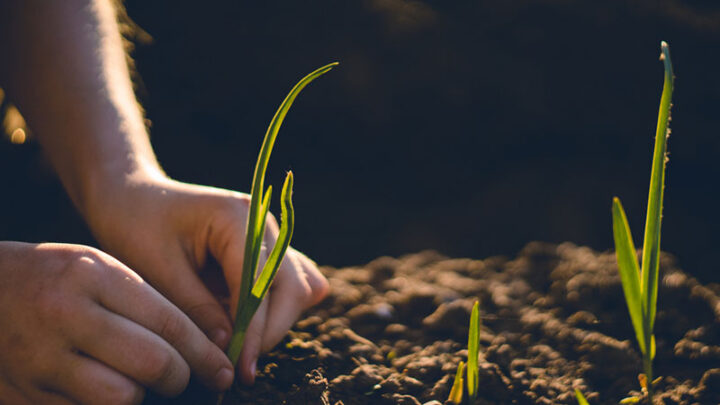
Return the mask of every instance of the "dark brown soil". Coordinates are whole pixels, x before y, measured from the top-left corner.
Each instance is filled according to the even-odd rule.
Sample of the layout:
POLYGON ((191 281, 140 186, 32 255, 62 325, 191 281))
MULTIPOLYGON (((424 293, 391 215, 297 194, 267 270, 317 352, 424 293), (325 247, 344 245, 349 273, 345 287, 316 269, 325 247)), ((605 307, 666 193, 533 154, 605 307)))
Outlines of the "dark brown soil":
MULTIPOLYGON (((482 319, 479 404, 575 404, 573 389, 583 390, 591 404, 616 402, 629 395, 638 395, 641 363, 625 304, 613 253, 599 253, 567 243, 558 245, 531 243, 513 260, 497 257, 480 260, 446 258, 432 251, 396 258, 382 257, 363 267, 324 270, 332 285, 331 296, 304 317, 276 349, 259 360, 259 376, 254 387, 234 387, 224 404, 320 404, 324 405, 389 404, 430 404, 445 403, 458 362, 466 359, 467 328, 473 300, 480 300, 482 319)), ((657 350, 654 373, 664 377, 656 388, 656 404, 720 404, 720 284, 702 285, 678 269, 670 256, 663 256, 656 328, 657 350)), ((208 394, 193 389, 176 403, 212 403, 208 394)), ((162 403, 153 398, 146 403, 162 403)))

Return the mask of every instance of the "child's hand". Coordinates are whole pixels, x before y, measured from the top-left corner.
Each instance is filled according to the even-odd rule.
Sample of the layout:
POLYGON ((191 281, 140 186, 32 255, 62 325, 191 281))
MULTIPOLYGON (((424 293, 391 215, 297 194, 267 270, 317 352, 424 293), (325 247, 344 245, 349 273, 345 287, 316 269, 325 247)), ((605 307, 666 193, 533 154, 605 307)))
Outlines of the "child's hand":
POLYGON ((144 386, 167 396, 178 395, 187 385, 191 369, 211 388, 222 390, 229 388, 232 380, 232 367, 226 356, 192 323, 190 319, 128 268, 110 256, 92 248, 74 245, 0 242, 0 356, 0 403, 21 405, 40 404, 140 404, 144 396, 144 386))
MULTIPOLYGON (((85 215, 102 246, 133 268, 189 316, 220 347, 225 348, 229 342, 232 329, 231 319, 218 301, 202 283, 197 273, 207 263, 208 254, 212 255, 222 267, 231 297, 231 315, 233 319, 240 286, 249 200, 249 195, 224 190, 176 182, 159 175, 152 176, 144 174, 132 178, 117 188, 109 187, 104 190, 104 195, 90 205, 95 211, 85 215)), ((279 342, 304 310, 322 300, 328 292, 328 282, 317 268, 316 264, 300 252, 289 248, 266 299, 259 308, 249 327, 239 365, 242 380, 248 385, 254 381, 256 362, 260 353, 269 350, 279 342)), ((268 250, 273 248, 278 233, 278 225, 270 214, 264 240, 268 250)))

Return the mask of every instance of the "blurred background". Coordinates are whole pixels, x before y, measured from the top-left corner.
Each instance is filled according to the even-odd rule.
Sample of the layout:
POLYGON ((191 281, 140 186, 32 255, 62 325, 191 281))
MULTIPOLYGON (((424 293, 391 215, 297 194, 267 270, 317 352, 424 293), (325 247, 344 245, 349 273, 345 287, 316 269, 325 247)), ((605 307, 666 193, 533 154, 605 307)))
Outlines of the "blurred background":
MULTIPOLYGON (((150 135, 160 162, 171 176, 184 181, 248 191, 256 156, 267 125, 286 93, 303 75, 333 60, 342 65, 312 84, 299 96, 279 135, 269 169, 269 182, 279 187, 287 169, 295 171, 296 228, 293 244, 323 265, 341 266, 364 263, 380 255, 399 255, 429 248, 457 257, 512 256, 529 241, 572 242, 601 250, 612 248, 611 196, 621 196, 638 245, 642 237, 652 150, 663 72, 658 56, 660 40, 669 41, 677 77, 667 180, 662 248, 678 257, 680 267, 705 281, 720 281, 716 251, 720 242, 720 193, 718 189, 720 138, 720 2, 709 0, 536 0, 532 1, 332 0, 305 2, 154 1, 126 0, 128 15, 153 38, 137 43, 133 54, 140 75, 139 96, 152 123, 150 135)), ((4 136, 0 142, 0 239, 94 243, 19 115, 5 99, 4 136)), ((272 211, 280 212, 276 198, 272 211)))

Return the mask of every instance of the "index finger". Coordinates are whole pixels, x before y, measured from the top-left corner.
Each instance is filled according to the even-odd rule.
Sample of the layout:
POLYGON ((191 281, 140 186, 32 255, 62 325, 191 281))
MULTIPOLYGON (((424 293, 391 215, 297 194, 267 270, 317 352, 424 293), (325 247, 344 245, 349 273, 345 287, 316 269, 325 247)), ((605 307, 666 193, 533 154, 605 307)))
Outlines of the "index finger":
POLYGON ((98 258, 104 262, 106 270, 96 285, 99 289, 97 298, 104 307, 146 328, 159 336, 176 349, 203 383, 210 388, 222 391, 228 389, 232 383, 233 377, 232 365, 224 353, 180 310, 126 266, 112 257, 106 255, 98 258))

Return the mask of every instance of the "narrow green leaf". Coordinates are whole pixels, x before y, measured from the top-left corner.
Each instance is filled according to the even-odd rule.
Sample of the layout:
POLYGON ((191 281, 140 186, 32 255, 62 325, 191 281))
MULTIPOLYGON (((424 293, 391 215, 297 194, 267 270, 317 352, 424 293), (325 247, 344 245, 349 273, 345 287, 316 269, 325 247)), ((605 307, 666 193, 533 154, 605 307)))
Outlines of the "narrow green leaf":
POLYGON ((582 392, 577 389, 575 389, 575 394, 579 405, 589 405, 588 401, 586 399, 582 393, 582 392))
POLYGON ((291 240, 294 228, 294 211, 292 203, 292 190, 294 179, 291 170, 287 175, 282 189, 281 198, 281 221, 280 230, 275 244, 268 258, 258 279, 253 287, 251 295, 261 301, 267 292, 274 277, 280 265, 291 240))
POLYGON ((468 352, 467 375, 467 380, 468 396, 473 400, 477 397, 479 381, 479 370, 478 366, 479 346, 480 323, 479 320, 479 302, 475 300, 471 313, 468 340, 468 352))
POLYGON ((289 245, 294 224, 294 215, 291 199, 293 174, 289 173, 282 190, 282 222, 279 236, 258 279, 260 283, 256 284, 255 279, 270 200, 272 192, 270 186, 263 197, 261 194, 264 187, 264 179, 270 155, 279 129, 287 113, 295 99, 302 89, 315 79, 330 70, 339 63, 335 62, 322 67, 310 73, 294 86, 279 107, 267 129, 254 171, 248 217, 240 291, 236 311, 233 333, 227 352, 233 366, 237 363, 243 344, 248 325, 267 291, 289 245))
POLYGON ((636 252, 628 222, 623 208, 619 199, 615 196, 612 207, 613 230, 618 269, 620 275, 625 298, 638 343, 642 352, 645 353, 645 341, 639 269, 636 252))
MULTIPOLYGON (((261 203, 259 217, 261 220, 257 222, 257 229, 255 230, 254 239, 258 242, 254 244, 253 255, 253 263, 258 263, 262 245, 264 238, 264 234, 267 222, 267 216, 269 209, 272 193, 272 186, 269 186, 261 203)), ((256 280, 257 270, 257 264, 254 265, 256 266, 252 268, 253 272, 253 280, 256 280)))
POLYGON ((235 328, 227 351, 228 357, 235 367, 241 352, 247 328, 252 318, 263 299, 281 262, 283 256, 289 245, 294 226, 294 213, 291 200, 293 181, 292 173, 288 172, 282 191, 281 204, 282 216, 280 232, 275 245, 262 271, 251 292, 244 301, 243 305, 238 307, 235 328))
POLYGON ((663 41, 661 45, 661 59, 664 63, 665 72, 657 125, 651 175, 643 250, 642 267, 642 291, 643 306, 645 317, 645 329, 648 333, 645 337, 646 346, 649 346, 654 324, 656 311, 660 248, 661 225, 664 191, 667 139, 669 135, 668 123, 669 123, 674 78, 668 44, 663 41))
POLYGON ((278 132, 287 113, 300 91, 312 81, 330 70, 339 63, 334 62, 313 71, 298 82, 291 90, 282 103, 272 119, 265 135, 255 168, 251 191, 251 199, 247 226, 248 232, 245 245, 240 297, 238 307, 244 303, 251 291, 259 255, 252 253, 258 251, 260 242, 250 235, 259 228, 259 222, 265 220, 260 215, 260 196, 264 187, 264 179, 270 155, 278 132))
POLYGON ((654 333, 651 337, 650 352, 650 359, 652 360, 655 358, 656 350, 655 338, 654 333))
POLYGON ((450 401, 456 405, 460 405, 462 403, 463 393, 463 389, 464 383, 463 374, 465 367, 465 363, 461 360, 458 366, 455 377, 448 399, 450 401))

